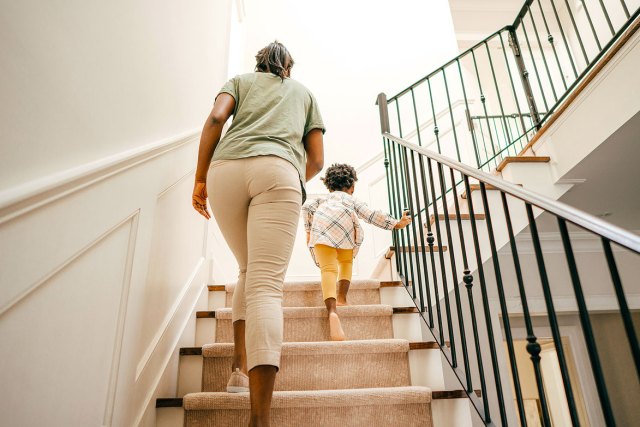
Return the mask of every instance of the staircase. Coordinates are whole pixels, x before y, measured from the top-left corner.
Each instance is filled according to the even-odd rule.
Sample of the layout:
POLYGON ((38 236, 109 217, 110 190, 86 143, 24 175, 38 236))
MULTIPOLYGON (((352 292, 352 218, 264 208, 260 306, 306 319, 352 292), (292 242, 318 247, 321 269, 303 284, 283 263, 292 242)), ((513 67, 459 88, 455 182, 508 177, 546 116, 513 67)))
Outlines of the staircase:
MULTIPOLYGON (((329 341, 327 313, 323 305, 319 282, 286 282, 284 289, 284 341, 280 370, 277 376, 272 406, 272 426, 324 426, 337 424, 368 427, 388 424, 390 420, 404 426, 456 426, 471 425, 471 414, 464 390, 445 390, 438 347, 435 342, 421 340, 419 315, 413 306, 405 307, 402 303, 412 303, 400 281, 353 281, 348 298, 351 305, 337 308, 348 341, 338 342, 329 341)), ((200 347, 182 348, 178 382, 179 398, 157 399, 157 426, 195 426, 244 427, 248 424, 249 408, 248 393, 230 394, 224 391, 230 373, 233 349, 229 306, 235 285, 209 286, 209 311, 197 311, 196 336, 200 347)))

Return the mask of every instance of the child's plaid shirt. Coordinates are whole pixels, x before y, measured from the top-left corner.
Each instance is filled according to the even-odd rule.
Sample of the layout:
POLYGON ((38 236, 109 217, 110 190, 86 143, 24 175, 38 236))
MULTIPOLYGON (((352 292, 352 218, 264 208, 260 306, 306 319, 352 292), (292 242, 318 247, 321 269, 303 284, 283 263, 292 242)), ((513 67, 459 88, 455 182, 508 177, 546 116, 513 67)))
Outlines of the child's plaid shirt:
POLYGON ((308 246, 312 249, 317 243, 340 249, 353 249, 355 258, 365 236, 358 220, 359 217, 366 222, 387 230, 393 229, 398 220, 381 211, 372 209, 365 203, 342 191, 334 191, 326 196, 316 199, 309 200, 302 206, 305 229, 310 235, 308 246))

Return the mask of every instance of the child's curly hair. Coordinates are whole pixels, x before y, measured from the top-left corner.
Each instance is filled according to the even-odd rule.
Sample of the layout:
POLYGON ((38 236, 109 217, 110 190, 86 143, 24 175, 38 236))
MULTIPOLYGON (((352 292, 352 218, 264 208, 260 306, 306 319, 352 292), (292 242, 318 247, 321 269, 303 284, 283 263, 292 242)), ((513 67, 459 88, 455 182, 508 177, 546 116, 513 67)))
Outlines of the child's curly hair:
POLYGON ((343 191, 352 187, 357 180, 356 170, 352 166, 345 164, 332 164, 326 171, 325 177, 320 178, 328 189, 331 191, 343 191))

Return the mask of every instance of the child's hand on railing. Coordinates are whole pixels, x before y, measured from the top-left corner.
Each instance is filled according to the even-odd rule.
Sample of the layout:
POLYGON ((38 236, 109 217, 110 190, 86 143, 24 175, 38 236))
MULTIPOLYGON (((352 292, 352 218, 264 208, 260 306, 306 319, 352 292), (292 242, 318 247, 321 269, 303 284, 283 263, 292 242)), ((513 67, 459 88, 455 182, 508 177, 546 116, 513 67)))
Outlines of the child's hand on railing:
POLYGON ((399 221, 395 226, 394 228, 399 230, 404 228, 412 222, 412 218, 410 215, 408 210, 404 210, 402 217, 399 221))

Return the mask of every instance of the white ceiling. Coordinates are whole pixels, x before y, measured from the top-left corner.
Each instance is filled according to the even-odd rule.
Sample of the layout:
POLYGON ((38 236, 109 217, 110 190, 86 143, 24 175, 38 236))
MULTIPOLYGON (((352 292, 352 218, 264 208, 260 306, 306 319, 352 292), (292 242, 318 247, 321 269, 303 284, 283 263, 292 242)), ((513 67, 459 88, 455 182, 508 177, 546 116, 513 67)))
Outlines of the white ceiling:
POLYGON ((462 50, 466 49, 487 36, 501 28, 512 23, 524 3, 524 0, 449 0, 454 26, 459 47, 462 50))

